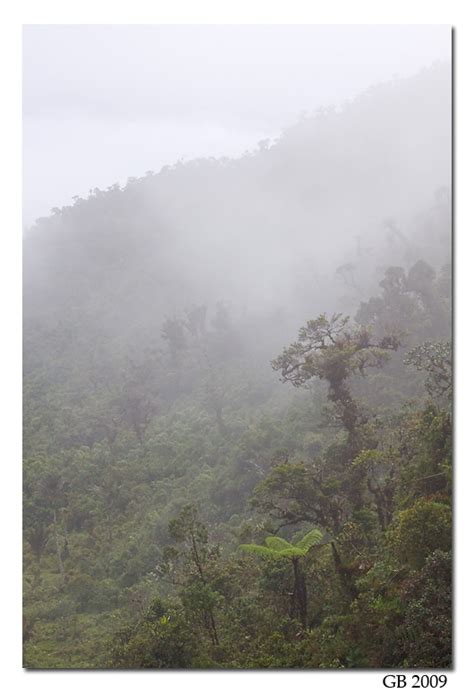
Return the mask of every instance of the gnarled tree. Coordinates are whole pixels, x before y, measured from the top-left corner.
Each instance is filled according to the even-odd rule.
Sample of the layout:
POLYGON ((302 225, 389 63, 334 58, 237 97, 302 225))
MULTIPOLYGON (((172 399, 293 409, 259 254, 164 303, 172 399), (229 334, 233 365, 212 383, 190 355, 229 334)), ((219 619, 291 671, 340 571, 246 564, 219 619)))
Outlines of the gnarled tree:
POLYGON ((351 324, 350 318, 339 313, 329 318, 323 313, 317 319, 311 320, 299 331, 298 340, 285 349, 282 354, 272 361, 272 369, 282 372, 282 382, 290 381, 296 388, 302 386, 315 377, 327 381, 329 386, 328 397, 335 407, 336 416, 340 421, 348 434, 348 452, 351 460, 360 448, 358 425, 365 422, 356 401, 352 395, 349 386, 349 377, 356 373, 363 375, 367 368, 381 368, 389 358, 389 352, 397 350, 400 345, 400 337, 396 334, 387 334, 374 340, 370 327, 351 324))

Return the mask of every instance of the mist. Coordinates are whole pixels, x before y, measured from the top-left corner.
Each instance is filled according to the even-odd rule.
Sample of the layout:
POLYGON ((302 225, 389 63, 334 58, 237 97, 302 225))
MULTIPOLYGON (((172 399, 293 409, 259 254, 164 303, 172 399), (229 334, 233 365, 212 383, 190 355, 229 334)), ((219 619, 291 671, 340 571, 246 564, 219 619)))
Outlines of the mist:
POLYGON ((24 295, 25 609, 29 629, 24 652, 28 667, 285 668, 448 667, 451 652, 445 628, 451 614, 443 603, 443 646, 435 638, 419 651, 394 606, 406 598, 406 624, 434 569, 443 594, 449 594, 451 370, 451 28, 432 26, 55 26, 24 27, 24 295), (240 552, 269 556, 276 539, 290 543, 305 571, 273 569, 240 552), (391 585, 383 622, 375 605, 380 575, 391 585), (353 625, 333 648, 326 636, 337 619, 353 625), (427 545, 417 529, 430 522, 435 528, 427 545), (414 547, 406 545, 401 523, 408 522, 414 547), (83 628, 84 644, 74 650, 77 628, 83 628), (355 628, 364 632, 359 651, 354 644, 355 628), (363 629, 377 620, 380 637, 363 629), (287 649, 273 650, 280 637, 287 649))
POLYGON ((450 31, 449 27, 404 26, 347 27, 313 26, 79 26, 28 26, 24 28, 23 50, 24 170, 24 224, 29 227, 37 217, 47 215, 51 208, 71 203, 73 195, 86 196, 91 188, 105 188, 118 181, 122 186, 130 176, 137 176, 183 159, 211 156, 237 156, 256 147, 260 140, 278 137, 284 128, 293 125, 303 112, 311 113, 320 107, 339 106, 376 83, 413 74, 437 61, 450 62, 450 31))

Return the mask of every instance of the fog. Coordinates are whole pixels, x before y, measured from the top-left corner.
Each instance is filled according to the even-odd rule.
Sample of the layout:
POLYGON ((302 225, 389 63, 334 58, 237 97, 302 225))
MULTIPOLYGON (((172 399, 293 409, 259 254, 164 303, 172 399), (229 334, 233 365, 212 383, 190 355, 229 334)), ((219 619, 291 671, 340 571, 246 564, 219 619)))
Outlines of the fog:
POLYGON ((280 328, 286 335, 309 315, 328 310, 356 311, 360 301, 374 294, 388 265, 408 267, 423 258, 438 269, 450 261, 451 106, 450 29, 443 27, 253 27, 29 27, 25 29, 25 145, 25 217, 54 201, 53 215, 42 217, 29 231, 25 248, 26 308, 37 315, 77 310, 77 320, 89 319, 121 335, 143 329, 156 330, 168 314, 178 315, 193 303, 224 303, 238 315, 269 316, 278 311, 280 328))
POLYGON ((25 667, 40 669, 353 669, 436 669, 451 667, 451 249, 451 88, 450 29, 446 27, 195 26, 49 26, 24 29, 24 218, 23 251, 24 652, 25 667))
POLYGON ((278 137, 284 128, 293 124, 304 111, 310 113, 321 107, 340 105, 375 84, 389 80, 395 75, 408 76, 437 61, 450 61, 450 27, 406 26, 26 26, 23 43, 24 81, 24 225, 29 227, 36 217, 47 215, 51 208, 71 203, 73 195, 86 196, 91 188, 105 188, 116 182, 124 184, 129 176, 141 176, 148 170, 159 171, 162 166, 198 156, 237 156, 255 147, 260 140, 278 137))
MULTIPOLYGON (((450 30, 445 27, 63 27, 26 27, 24 39, 24 177, 25 217, 40 215, 24 233, 24 298, 25 374, 37 400, 37 383, 43 382, 42 407, 50 426, 59 426, 61 441, 70 411, 76 411, 86 440, 103 440, 102 408, 125 407, 124 432, 133 422, 133 411, 151 406, 147 427, 157 412, 166 412, 209 389, 209 379, 223 396, 229 387, 245 418, 254 416, 239 393, 243 383, 260 382, 279 400, 290 402, 294 394, 282 386, 268 364, 310 318, 342 312, 382 333, 390 327, 406 335, 404 349, 425 339, 450 337, 451 200, 451 97, 450 30), (65 411, 56 414, 48 393, 58 387, 65 411)), ((420 397, 420 380, 408 381, 401 354, 394 361, 406 384, 390 396, 397 402, 408 393, 420 397)), ((219 412, 219 432, 226 427, 219 412)))

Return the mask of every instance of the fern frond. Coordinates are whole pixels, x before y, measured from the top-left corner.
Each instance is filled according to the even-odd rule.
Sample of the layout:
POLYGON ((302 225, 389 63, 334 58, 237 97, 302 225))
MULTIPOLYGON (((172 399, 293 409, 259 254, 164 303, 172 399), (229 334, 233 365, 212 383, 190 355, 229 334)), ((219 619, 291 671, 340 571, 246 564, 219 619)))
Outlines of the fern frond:
POLYGON ((270 548, 279 551, 287 549, 293 548, 291 544, 283 538, 275 536, 270 536, 265 539, 265 544, 270 548))
POLYGON ((300 549, 306 554, 314 545, 320 544, 323 537, 323 533, 319 529, 315 528, 307 533, 301 540, 297 542, 295 546, 300 549))
POLYGON ((239 546, 239 549, 249 553, 253 553, 264 557, 277 559, 282 557, 280 552, 274 550, 265 546, 258 545, 254 544, 244 544, 239 546))

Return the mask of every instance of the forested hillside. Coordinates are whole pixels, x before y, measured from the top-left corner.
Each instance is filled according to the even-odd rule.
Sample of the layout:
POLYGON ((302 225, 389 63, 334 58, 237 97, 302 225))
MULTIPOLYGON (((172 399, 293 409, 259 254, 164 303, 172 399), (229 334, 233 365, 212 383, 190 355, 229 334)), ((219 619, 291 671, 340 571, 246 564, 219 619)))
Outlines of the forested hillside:
POLYGON ((450 667, 451 661, 451 315, 450 69, 437 65, 412 78, 379 85, 343 107, 306 115, 275 142, 264 142, 241 158, 184 162, 90 195, 41 219, 24 235, 24 664, 31 668, 285 668, 450 667))

